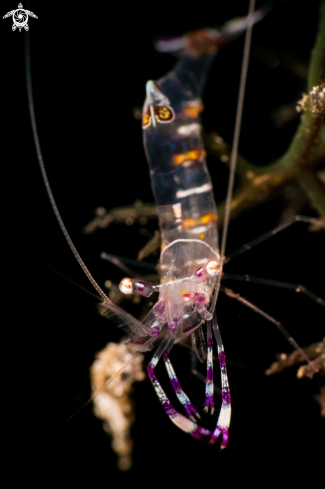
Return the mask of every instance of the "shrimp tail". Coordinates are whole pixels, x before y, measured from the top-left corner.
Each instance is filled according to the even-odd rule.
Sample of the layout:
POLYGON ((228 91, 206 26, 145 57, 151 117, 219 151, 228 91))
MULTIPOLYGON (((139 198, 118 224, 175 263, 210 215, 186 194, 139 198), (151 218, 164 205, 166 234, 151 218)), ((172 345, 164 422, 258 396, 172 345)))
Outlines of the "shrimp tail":
MULTIPOLYGON (((238 17, 227 22, 220 28, 206 28, 191 32, 181 36, 158 37, 154 42, 154 46, 157 51, 176 55, 181 57, 185 55, 197 57, 206 54, 215 54, 221 48, 241 35, 247 29, 248 23, 248 16, 243 17, 238 17)), ((254 24, 261 20, 271 11, 273 7, 271 3, 266 3, 264 6, 254 12, 253 19, 254 24)))

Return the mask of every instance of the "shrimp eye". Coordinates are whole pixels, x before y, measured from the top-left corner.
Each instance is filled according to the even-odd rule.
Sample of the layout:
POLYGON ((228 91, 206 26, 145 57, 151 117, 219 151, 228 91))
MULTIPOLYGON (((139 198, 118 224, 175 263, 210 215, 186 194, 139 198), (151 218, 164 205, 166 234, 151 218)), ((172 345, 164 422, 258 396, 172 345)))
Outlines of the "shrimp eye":
POLYGON ((142 127, 145 128, 149 126, 151 122, 150 110, 148 106, 144 113, 142 117, 142 127))
POLYGON ((129 295, 133 293, 133 287, 132 280, 129 278, 125 278, 120 282, 119 287, 120 291, 124 294, 129 295))
POLYGON ((194 280, 198 283, 202 283, 205 281, 210 277, 216 276, 219 272, 219 261, 218 261, 214 259, 209 261, 208 261, 206 265, 197 269, 194 276, 194 280))
POLYGON ((155 115, 158 122, 163 123, 168 123, 173 121, 175 117, 175 116, 174 112, 172 108, 167 106, 155 106, 154 111, 155 109, 155 115))
POLYGON ((207 263, 206 267, 207 271, 210 276, 214 276, 218 274, 219 264, 217 260, 211 260, 207 263))
POLYGON ((139 280, 127 278, 125 278, 120 282, 119 287, 121 291, 121 292, 127 295, 132 294, 140 295, 142 296, 149 297, 154 291, 154 289, 151 283, 139 280))

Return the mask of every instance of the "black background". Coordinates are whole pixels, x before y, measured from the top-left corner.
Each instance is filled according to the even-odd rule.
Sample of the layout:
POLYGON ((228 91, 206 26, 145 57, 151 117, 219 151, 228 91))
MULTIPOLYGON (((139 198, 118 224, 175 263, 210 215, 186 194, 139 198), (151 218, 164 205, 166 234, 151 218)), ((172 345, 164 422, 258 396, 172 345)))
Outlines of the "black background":
MULTIPOLYGON (((273 325, 223 295, 218 300, 218 318, 228 360, 242 366, 228 366, 233 408, 229 447, 220 453, 218 445, 207 448, 176 428, 164 413, 148 379, 135 385, 136 421, 132 433, 135 444, 133 469, 128 473, 118 473, 109 440, 88 406, 70 422, 64 422, 90 397, 89 369, 95 354, 110 341, 118 341, 122 334, 113 324, 96 314, 95 300, 55 274, 16 241, 15 236, 41 258, 84 287, 90 287, 74 259, 54 218, 37 164, 28 111, 24 69, 24 42, 26 32, 11 32, 11 19, 1 20, 3 56, 2 182, 5 250, 3 254, 3 377, 2 388, 5 410, 3 418, 6 458, 12 481, 29 480, 46 488, 55 476, 78 486, 105 484, 112 488, 133 483, 143 486, 174 487, 188 483, 188 487, 236 487, 242 482, 254 487, 316 484, 320 481, 324 458, 324 424, 313 396, 318 392, 320 380, 296 380, 294 368, 271 378, 263 374, 278 352, 291 349, 273 325)), ((40 142, 53 191, 66 225, 79 252, 100 285, 108 278, 118 282, 124 274, 99 259, 101 250, 135 258, 147 239, 140 231, 141 226, 115 225, 90 237, 80 232, 99 204, 108 208, 131 204, 137 199, 153 201, 139 122, 132 116, 132 109, 143 104, 145 81, 160 77, 173 67, 174 58, 154 52, 151 41, 156 34, 180 33, 203 26, 217 26, 234 17, 246 14, 246 1, 219 2, 199 1, 196 6, 183 2, 140 3, 72 2, 62 4, 34 1, 29 7, 39 18, 29 20, 33 87, 40 142)), ((280 105, 298 101, 307 83, 280 62, 269 61, 266 52, 289 53, 307 65, 316 34, 319 2, 274 1, 274 9, 255 29, 239 151, 255 164, 266 165, 286 151, 299 119, 278 130, 269 116, 280 105)), ((298 224, 229 264, 228 272, 253 275, 302 284, 324 297, 324 233, 308 233, 306 225, 298 224)), ((324 333, 324 310, 312 301, 293 292, 248 284, 228 284, 282 322, 302 347, 320 339, 324 333)), ((203 123, 206 130, 219 132, 228 142, 232 137, 243 43, 243 37, 224 49, 215 60, 205 92, 203 123)), ((281 196, 243 215, 229 226, 228 253, 276 225, 284 206, 281 196)), ((204 402, 204 386, 190 377, 189 352, 177 347, 171 354, 182 384, 198 407, 204 402)), ((208 158, 217 203, 225 197, 227 172, 222 162, 208 158)), ((16 7, 14 1, 1 1, 2 15, 16 7)), ((159 377, 168 390, 164 369, 157 369, 159 377)), ((151 222, 145 228, 152 233, 158 224, 151 222)), ((316 215, 311 207, 303 209, 304 215, 316 215)), ((141 313, 141 306, 132 313, 141 313)))

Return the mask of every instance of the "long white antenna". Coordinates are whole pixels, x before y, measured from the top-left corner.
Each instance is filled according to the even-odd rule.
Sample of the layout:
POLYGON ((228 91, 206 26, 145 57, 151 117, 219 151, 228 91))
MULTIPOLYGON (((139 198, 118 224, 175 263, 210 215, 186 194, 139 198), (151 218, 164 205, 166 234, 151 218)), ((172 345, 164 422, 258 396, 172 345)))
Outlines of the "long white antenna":
POLYGON ((27 89, 29 109, 34 140, 38 160, 45 186, 49 199, 57 220, 67 242, 75 257, 89 280, 98 293, 105 302, 111 302, 107 296, 97 283, 89 271, 79 254, 66 228, 59 211, 55 200, 52 191, 47 174, 44 163, 39 140, 36 122, 33 98, 32 89, 32 85, 30 65, 30 54, 29 33, 26 33, 25 40, 25 51, 26 73, 27 89))
POLYGON ((255 0, 250 0, 247 23, 247 28, 245 37, 243 58, 242 65, 239 89, 236 115, 232 149, 230 159, 230 170, 225 207, 224 216, 224 221, 220 253, 221 260, 220 265, 220 272, 217 277, 217 281, 213 297, 211 302, 210 313, 214 311, 219 291, 223 265, 225 257, 225 249, 229 224, 230 210, 233 192, 235 174, 241 125, 244 100, 248 67, 252 33, 254 21, 255 0))
POLYGON ((148 329, 138 320, 111 301, 97 283, 83 261, 76 248, 69 234, 63 221, 54 198, 47 174, 43 159, 38 135, 34 107, 32 89, 32 82, 30 64, 30 56, 29 33, 25 35, 25 51, 26 73, 27 89, 29 109, 34 140, 39 164, 45 186, 49 199, 57 220, 65 238, 76 259, 87 277, 102 299, 105 306, 106 314, 110 310, 110 316, 114 315, 118 315, 123 322, 129 326, 135 332, 141 336, 148 336, 148 329))

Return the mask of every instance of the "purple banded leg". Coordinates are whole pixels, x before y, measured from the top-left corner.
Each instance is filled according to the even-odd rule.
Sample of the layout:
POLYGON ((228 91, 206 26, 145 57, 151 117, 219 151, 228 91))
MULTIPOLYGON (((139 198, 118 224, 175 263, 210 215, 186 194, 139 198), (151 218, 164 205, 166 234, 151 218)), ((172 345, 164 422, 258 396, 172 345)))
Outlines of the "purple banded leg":
POLYGON ((180 384, 177 378, 173 367, 169 358, 170 350, 164 350, 163 356, 167 372, 171 382, 173 388, 179 401, 180 401, 184 408, 188 416, 192 421, 196 421, 194 416, 201 418, 199 414, 192 404, 190 400, 186 394, 182 389, 180 384))
POLYGON ((163 352, 171 346, 173 339, 167 339, 162 342, 156 351, 155 355, 152 358, 147 368, 148 375, 152 383, 158 397, 168 416, 175 425, 185 432, 188 433, 196 439, 200 441, 207 441, 211 438, 212 432, 200 427, 193 421, 184 416, 175 410, 165 393, 155 375, 154 370, 163 352))
POLYGON ((221 375, 222 399, 222 403, 216 427, 211 437, 210 444, 214 443, 221 434, 222 436, 221 448, 226 448, 228 441, 228 432, 230 423, 231 413, 231 399, 228 381, 224 349, 217 321, 215 312, 212 321, 212 326, 215 337, 217 344, 221 375))
POLYGON ((211 326, 211 321, 207 321, 207 375, 205 393, 206 398, 205 401, 205 407, 203 411, 208 412, 210 406, 212 415, 214 411, 214 401, 213 396, 214 392, 213 373, 213 342, 211 326))

